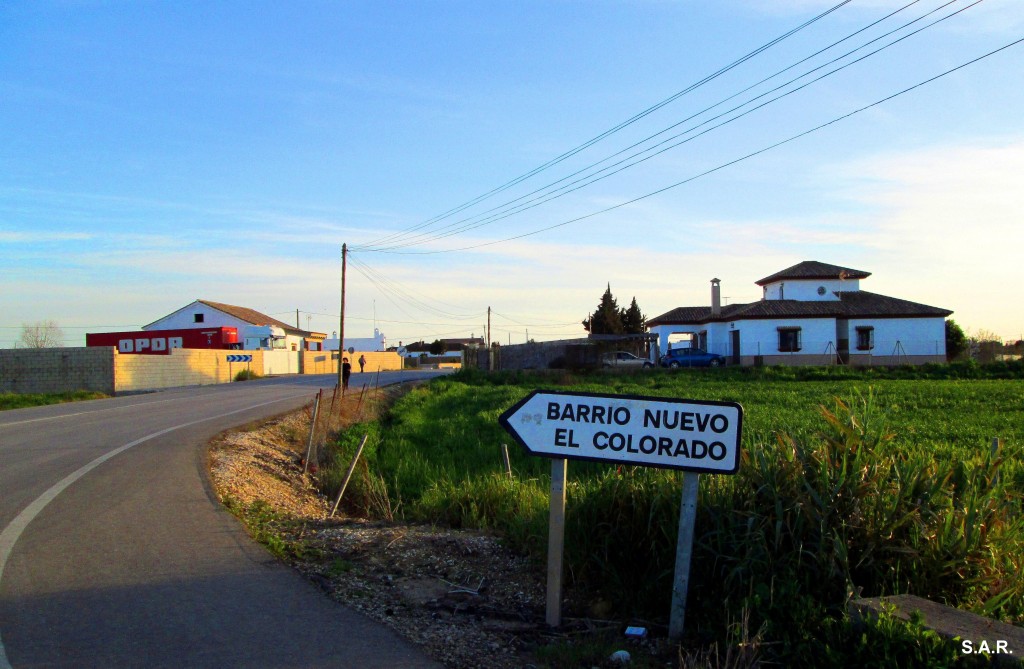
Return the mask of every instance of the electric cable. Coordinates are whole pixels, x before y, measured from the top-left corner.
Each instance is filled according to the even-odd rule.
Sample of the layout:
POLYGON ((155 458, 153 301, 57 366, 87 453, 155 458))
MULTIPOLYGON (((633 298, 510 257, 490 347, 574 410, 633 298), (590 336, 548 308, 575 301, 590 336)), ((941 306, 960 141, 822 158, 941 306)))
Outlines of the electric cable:
POLYGON ((577 154, 604 139, 618 132, 696 89, 728 72, 841 8, 853 0, 844 0, 760 47, 685 88, 576 147, 523 174, 503 184, 456 207, 403 231, 390 234, 354 248, 358 250, 364 250, 368 247, 386 243, 396 236, 416 231, 464 210, 531 177, 577 154))
MULTIPOLYGON (((505 219, 582 189, 696 139, 802 90, 866 59, 983 2, 978 0, 929 24, 896 39, 875 50, 809 81, 678 142, 655 152, 655 150, 710 123, 739 110, 757 100, 781 90, 807 76, 841 60, 884 38, 895 33, 958 1, 950 0, 945 4, 866 43, 709 119, 557 189, 548 192, 524 203, 480 220, 473 221, 474 217, 462 220, 467 224, 444 233, 423 233, 393 245, 365 250, 383 252, 443 239, 505 219), (645 158, 633 159, 648 153, 645 158)), ((626 148, 549 185, 522 196, 518 200, 547 189, 646 142, 704 113, 774 77, 777 73, 760 82, 626 148)), ((451 228, 453 224, 440 229, 451 228)))
POLYGON ((457 252, 482 248, 531 236, 595 217, 655 196, 722 170, 795 141, 838 123, 924 86, 1024 42, 1023 37, 904 89, 802 132, 749 153, 659 189, 626 201, 572 219, 524 233, 496 240, 449 249, 414 251, 404 251, 392 250, 383 252, 400 254, 427 255, 457 252))

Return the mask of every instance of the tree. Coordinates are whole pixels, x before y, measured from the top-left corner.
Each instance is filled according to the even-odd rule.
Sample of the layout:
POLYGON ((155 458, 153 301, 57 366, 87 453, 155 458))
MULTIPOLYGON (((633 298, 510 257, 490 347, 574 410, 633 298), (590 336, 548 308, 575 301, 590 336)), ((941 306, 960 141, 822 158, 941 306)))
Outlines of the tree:
POLYGON ((968 347, 968 340, 963 330, 953 319, 945 320, 946 358, 950 361, 959 358, 968 347))
POLYGON ((443 355, 446 351, 446 346, 444 342, 438 339, 430 344, 429 351, 432 355, 443 355))
POLYGON ((645 330, 646 317, 642 312, 639 307, 634 296, 628 309, 622 312, 621 317, 625 333, 630 334, 642 334, 645 330))
POLYGON ((987 363, 995 361, 1003 348, 1003 343, 999 335, 991 331, 983 329, 979 329, 969 336, 969 340, 972 356, 981 362, 987 363))
POLYGON ((23 323, 22 329, 19 341, 21 345, 27 348, 52 348, 64 346, 64 334, 55 320, 44 320, 31 324, 23 323))
POLYGON ((646 317, 639 308, 634 295, 628 309, 620 309, 610 289, 610 284, 608 284, 596 311, 583 321, 584 329, 593 334, 640 334, 645 331, 646 317))
POLYGON ((608 284, 596 311, 583 321, 584 328, 592 334, 621 334, 625 331, 622 320, 622 314, 608 284))

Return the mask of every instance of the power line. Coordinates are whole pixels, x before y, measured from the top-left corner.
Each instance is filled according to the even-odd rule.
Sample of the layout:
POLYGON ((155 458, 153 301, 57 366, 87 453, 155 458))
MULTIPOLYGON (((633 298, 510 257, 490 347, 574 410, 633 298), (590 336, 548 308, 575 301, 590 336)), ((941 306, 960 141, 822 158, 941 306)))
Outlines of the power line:
POLYGON ((467 320, 479 318, 479 314, 465 315, 455 314, 435 307, 420 299, 414 297, 411 290, 402 287, 398 283, 378 272, 365 263, 351 256, 349 260, 357 270, 372 282, 380 290, 389 292, 410 305, 421 310, 433 313, 456 320, 467 320))
POLYGON ((414 232, 475 205, 577 154, 604 139, 627 127, 698 88, 728 72, 846 5, 853 0, 844 0, 839 3, 724 67, 656 104, 651 106, 623 122, 547 162, 542 165, 458 206, 419 224, 405 230, 390 234, 354 248, 359 251, 392 241, 394 237, 414 232))
POLYGON ((588 214, 521 234, 497 240, 450 249, 417 251, 386 251, 391 253, 425 255, 456 252, 481 248, 527 237, 591 218, 641 201, 689 183, 802 138, 924 86, 1021 43, 1024 39, 1021 38, 916 84, 812 128, 687 178, 646 194, 588 214))
MULTIPOLYGON (((712 132, 825 79, 968 9, 984 1, 977 0, 973 3, 892 41, 873 51, 764 102, 673 144, 669 143, 743 108, 863 49, 927 17, 958 1, 950 0, 939 7, 796 77, 687 129, 578 179, 517 206, 481 219, 488 212, 502 209, 529 196, 549 189, 557 184, 587 171, 707 112, 792 68, 795 64, 777 72, 769 77, 611 155, 558 180, 507 203, 441 228, 433 233, 424 233, 408 238, 403 242, 368 250, 384 252, 439 240, 500 221, 582 189, 654 158, 664 153, 712 132), (454 228, 459 223, 467 224, 454 228)), ((915 1, 873 23, 870 27, 919 1, 915 1)), ((831 46, 818 51, 816 55, 828 50, 831 46)), ((832 46, 846 40, 848 36, 832 46)))

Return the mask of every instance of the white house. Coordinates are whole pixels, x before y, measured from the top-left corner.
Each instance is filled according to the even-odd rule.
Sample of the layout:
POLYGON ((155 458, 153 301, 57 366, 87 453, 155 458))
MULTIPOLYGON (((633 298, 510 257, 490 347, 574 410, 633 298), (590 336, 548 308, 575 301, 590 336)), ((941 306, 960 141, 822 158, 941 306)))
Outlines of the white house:
POLYGON ((805 261, 757 281, 763 290, 763 299, 754 303, 721 305, 720 279, 711 279, 711 306, 679 307, 646 322, 650 332, 657 334, 661 352, 678 345, 694 346, 726 356, 731 364, 804 364, 815 365, 839 362, 855 365, 887 364, 919 364, 945 361, 945 320, 953 311, 860 290, 860 281, 870 276, 869 272, 812 261, 805 261))
POLYGON ((143 330, 162 330, 225 327, 237 328, 241 348, 248 350, 282 350, 286 351, 321 350, 325 334, 307 332, 249 308, 202 300, 196 301, 150 324, 143 326, 143 330))
MULTIPOLYGON (((345 337, 344 350, 353 349, 359 351, 387 351, 387 345, 386 338, 382 332, 378 329, 374 327, 374 336, 371 338, 359 338, 345 337)), ((324 350, 328 350, 335 351, 339 349, 337 332, 333 332, 331 337, 324 340, 323 346, 324 350)))

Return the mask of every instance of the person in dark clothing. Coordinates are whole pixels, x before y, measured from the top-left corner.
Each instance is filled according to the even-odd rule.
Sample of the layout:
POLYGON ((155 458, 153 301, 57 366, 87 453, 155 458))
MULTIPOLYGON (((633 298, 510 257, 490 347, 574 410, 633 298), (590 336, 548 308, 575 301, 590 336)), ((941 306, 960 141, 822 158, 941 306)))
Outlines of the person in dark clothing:
POLYGON ((342 387, 343 393, 348 387, 349 383, 349 379, 351 375, 352 370, 352 366, 347 357, 344 357, 342 361, 342 387))
POLYGON ((366 361, 365 355, 361 355, 357 362, 358 362, 360 369, 360 373, 363 373, 366 361))

